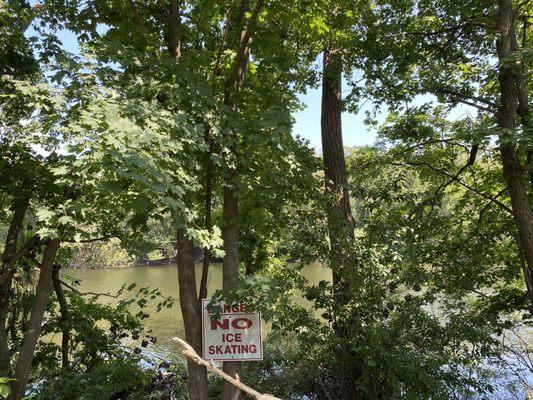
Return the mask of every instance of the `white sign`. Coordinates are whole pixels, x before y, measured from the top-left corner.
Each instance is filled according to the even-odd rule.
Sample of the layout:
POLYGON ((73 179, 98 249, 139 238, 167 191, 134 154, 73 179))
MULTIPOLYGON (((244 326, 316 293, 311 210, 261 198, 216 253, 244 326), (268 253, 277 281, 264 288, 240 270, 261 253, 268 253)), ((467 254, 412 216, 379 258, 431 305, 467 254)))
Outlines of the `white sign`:
POLYGON ((263 359, 262 329, 261 322, 261 317, 259 312, 254 312, 250 313, 246 312, 246 305, 242 304, 231 307, 224 303, 220 303, 221 310, 219 319, 213 319, 214 315, 207 310, 210 299, 202 299, 202 324, 203 346, 203 358, 207 360, 220 361, 259 361, 263 359))

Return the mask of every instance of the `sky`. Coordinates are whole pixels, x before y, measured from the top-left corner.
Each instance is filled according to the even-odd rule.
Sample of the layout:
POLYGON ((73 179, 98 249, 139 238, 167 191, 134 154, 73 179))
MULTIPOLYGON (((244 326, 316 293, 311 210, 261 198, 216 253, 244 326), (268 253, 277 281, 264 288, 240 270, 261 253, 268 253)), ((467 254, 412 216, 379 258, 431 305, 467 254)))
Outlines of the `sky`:
MULTIPOLYGON (((320 117, 321 99, 321 88, 315 89, 311 88, 304 94, 300 94, 298 97, 305 106, 304 110, 294 113, 295 123, 293 127, 293 134, 309 140, 310 146, 320 152, 321 146, 320 117)), ((343 113, 342 120, 344 145, 348 147, 369 145, 373 144, 376 138, 376 131, 370 132, 363 122, 365 116, 364 109, 357 115, 347 113, 343 113)), ((74 34, 66 30, 61 30, 58 34, 59 39, 61 40, 65 49, 75 54, 79 54, 79 48, 78 43, 74 34)), ((34 34, 31 28, 26 34, 30 35, 34 34)))
MULTIPOLYGON (((310 146, 318 150, 321 150, 321 133, 320 129, 321 107, 321 89, 311 89, 305 94, 298 97, 307 106, 304 110, 293 114, 296 122, 293 128, 293 134, 298 135, 310 141, 310 146)), ((371 145, 375 142, 376 136, 376 131, 369 131, 369 128, 365 126, 364 121, 365 116, 364 109, 356 115, 349 113, 343 113, 342 117, 343 137, 343 145, 349 147, 371 145)))
MULTIPOLYGON (((301 111, 294 113, 295 123, 293 127, 293 134, 309 140, 310 146, 320 152, 321 150, 321 135, 320 126, 321 104, 321 88, 309 88, 305 94, 298 95, 298 97, 305 108, 301 111)), ((370 145, 375 143, 377 136, 375 128, 370 128, 364 124, 365 115, 365 111, 371 111, 371 106, 369 103, 362 106, 358 114, 345 112, 342 116, 343 136, 343 140, 344 146, 350 147, 370 145)), ((74 34, 66 30, 62 30, 58 34, 59 39, 61 40, 65 49, 75 54, 79 54, 79 48, 77 40, 74 34)), ((460 118, 466 113, 475 113, 475 111, 466 107, 458 106, 450 113, 449 118, 454 119, 460 118)), ((415 103, 422 103, 434 100, 430 96, 421 96, 415 103)), ((343 86, 344 96, 350 90, 344 82, 343 86)), ((377 116, 380 122, 384 121, 385 115, 382 114, 377 116)), ((28 32, 28 35, 33 35, 31 27, 28 32)))

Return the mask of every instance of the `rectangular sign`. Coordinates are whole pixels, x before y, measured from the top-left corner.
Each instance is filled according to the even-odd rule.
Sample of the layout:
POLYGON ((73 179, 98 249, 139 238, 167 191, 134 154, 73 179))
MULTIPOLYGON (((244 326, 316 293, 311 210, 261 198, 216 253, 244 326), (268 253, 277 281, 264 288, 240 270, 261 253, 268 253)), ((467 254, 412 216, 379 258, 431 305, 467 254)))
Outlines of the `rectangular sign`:
POLYGON ((213 314, 206 309, 210 301, 209 299, 202 299, 202 312, 203 358, 207 360, 220 361, 259 361, 263 359, 263 350, 261 317, 259 312, 246 312, 246 304, 241 304, 231 307, 224 303, 220 303, 221 311, 219 319, 213 319, 213 314))

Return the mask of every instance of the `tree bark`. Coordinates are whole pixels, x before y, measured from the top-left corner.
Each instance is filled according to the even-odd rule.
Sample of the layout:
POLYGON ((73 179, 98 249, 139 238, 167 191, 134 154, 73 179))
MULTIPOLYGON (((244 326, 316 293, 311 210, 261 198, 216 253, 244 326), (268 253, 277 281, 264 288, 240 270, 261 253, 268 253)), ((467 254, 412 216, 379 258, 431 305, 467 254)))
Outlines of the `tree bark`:
MULTIPOLYGON (((514 22, 512 0, 499 0, 498 26, 500 34, 497 43, 497 51, 500 67, 498 76, 500 87, 500 97, 501 105, 496 117, 501 131, 500 136, 500 151, 504 176, 507 181, 514 217, 518 232, 520 249, 523 254, 526 263, 524 273, 529 300, 533 310, 533 213, 530 206, 524 176, 524 169, 520 162, 516 149, 516 122, 518 114, 520 101, 520 79, 516 79, 516 68, 508 64, 508 58, 516 48, 516 34, 513 27, 514 22)), ((521 112, 527 118, 523 108, 521 112)))
MULTIPOLYGON (((186 235, 184 229, 177 228, 177 260, 180 306, 184 322, 186 339, 197 351, 201 351, 202 347, 201 314, 201 302, 197 296, 195 267, 193 253, 193 242, 186 235)), ((178 62, 182 55, 182 26, 180 6, 180 0, 170 0, 170 6, 168 16, 168 22, 169 34, 168 47, 169 55, 178 62)), ((208 396, 207 369, 188 360, 188 381, 189 399, 194 400, 207 400, 208 396)))
POLYGON ((34 355, 34 351, 41 331, 41 327, 43 320, 51 289, 51 284, 53 267, 60 244, 60 238, 55 238, 50 241, 45 250, 41 264, 39 278, 36 290, 36 295, 27 330, 26 330, 18 358, 15 370, 14 380, 11 385, 11 393, 7 400, 19 400, 23 397, 27 383, 32 360, 34 355))
POLYGON ((15 271, 12 260, 16 252, 19 235, 21 234, 25 215, 29 206, 29 199, 26 199, 14 205, 13 210, 13 217, 7 234, 6 241, 2 258, 2 268, 0 271, 0 376, 9 376, 10 366, 10 354, 8 342, 8 336, 6 328, 6 324, 9 311, 9 304, 11 293, 12 279, 15 271))
MULTIPOLYGON (((236 194, 236 183, 237 171, 232 166, 228 171, 223 190, 223 237, 225 254, 223 260, 223 290, 227 292, 237 286, 239 276, 238 253, 238 200, 236 194)), ((245 17, 250 6, 250 0, 242 0, 239 9, 237 24, 243 26, 239 41, 239 48, 235 57, 232 71, 225 83, 224 103, 232 110, 237 110, 232 97, 233 92, 244 85, 245 78, 250 52, 251 35, 256 23, 258 15, 263 5, 263 0, 258 0, 247 23, 243 27, 245 17)), ((226 381, 222 382, 221 400, 237 400, 241 398, 241 391, 226 381)), ((223 372, 235 378, 241 370, 241 362, 223 362, 223 372)), ((232 151, 235 156, 237 151, 235 144, 232 151)), ((234 138, 233 143, 237 143, 237 138, 234 138)))
POLYGON ((168 51, 172 58, 177 59, 181 58, 182 26, 180 8, 180 4, 179 0, 170 0, 170 6, 168 16, 169 37, 168 44, 168 51))
MULTIPOLYGON (((208 151, 206 154, 205 166, 206 170, 205 183, 204 212, 205 212, 205 228, 211 235, 212 231, 212 205, 213 183, 213 163, 212 159, 213 149, 213 141, 211 135, 211 130, 208 126, 206 129, 204 138, 208 147, 208 151)), ((211 251, 209 247, 204 247, 203 252, 202 273, 199 292, 199 301, 207 297, 207 285, 211 254, 211 251)))
MULTIPOLYGON (((187 341, 196 351, 201 353, 202 347, 201 312, 201 307, 197 297, 195 268, 193 256, 193 245, 192 240, 187 237, 183 229, 178 229, 177 234, 177 245, 178 253, 177 257, 179 288, 180 306, 183 317, 187 341)), ((208 389, 207 372, 206 368, 188 360, 188 368, 189 376, 188 380, 189 396, 191 400, 207 400, 208 396, 208 389)))
MULTIPOLYGON (((236 287, 239 279, 238 260, 238 202, 234 188, 227 181, 223 191, 223 215, 224 219, 223 234, 224 244, 223 246, 225 253, 223 260, 223 291, 227 292, 236 287)), ((240 391, 234 386, 225 381, 222 384, 221 400, 235 400, 240 399, 240 391)), ((230 376, 235 377, 241 372, 241 362, 223 362, 223 371, 230 376)), ((229 180, 231 183, 235 176, 235 170, 231 170, 229 180)))
POLYGON ((61 317, 59 322, 60 322, 62 334, 61 352, 62 360, 62 369, 69 369, 69 344, 70 340, 69 317, 69 306, 60 280, 59 273, 60 267, 58 264, 54 264, 52 276, 53 287, 59 304, 61 317))
MULTIPOLYGON (((323 57, 322 99, 321 110, 321 126, 322 146, 325 180, 325 193, 329 197, 328 214, 328 226, 331 254, 334 308, 342 314, 342 310, 349 300, 349 284, 350 270, 354 265, 355 260, 349 249, 353 246, 354 237, 353 218, 350 203, 344 149, 343 145, 341 116, 342 110, 342 61, 337 49, 331 45, 324 50, 323 57)), ((341 399, 351 400, 360 398, 353 383, 356 377, 342 376, 338 381, 341 399)), ((334 333, 340 340, 347 337, 347 329, 342 320, 339 320, 338 315, 334 315, 334 333)), ((339 364, 345 364, 343 357, 340 350, 337 359, 339 364)), ((355 370, 352 365, 349 370, 355 370)))

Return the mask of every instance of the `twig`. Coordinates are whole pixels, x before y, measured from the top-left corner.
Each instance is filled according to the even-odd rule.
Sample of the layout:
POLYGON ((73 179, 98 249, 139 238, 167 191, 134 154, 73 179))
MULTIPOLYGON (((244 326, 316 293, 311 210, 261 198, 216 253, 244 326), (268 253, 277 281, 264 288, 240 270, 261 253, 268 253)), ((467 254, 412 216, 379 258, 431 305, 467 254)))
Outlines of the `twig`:
POLYGON ((506 187, 504 187, 486 204, 480 212, 479 214, 478 223, 482 222, 483 216, 486 211, 495 200, 505 192, 508 188, 506 187))
POLYGON ((468 150, 468 146, 459 142, 454 141, 449 139, 441 139, 437 140, 431 139, 410 146, 406 148, 396 152, 390 152, 385 154, 380 158, 375 158, 369 161, 355 166, 354 168, 358 170, 360 169, 364 169, 372 165, 391 158, 395 158, 399 156, 427 145, 440 144, 444 143, 449 145, 461 147, 468 150))
POLYGON ((195 363, 204 367, 221 377, 239 389, 252 396, 257 400, 282 400, 280 399, 268 394, 262 394, 247 386, 235 378, 227 374, 207 361, 200 357, 190 345, 185 341, 178 337, 174 337, 173 340, 179 344, 182 348, 181 353, 186 357, 195 363))
POLYGON ((117 298, 119 296, 115 295, 112 295, 109 293, 86 292, 82 292, 77 289, 71 285, 61 280, 58 281, 64 286, 80 295, 90 295, 101 296, 105 296, 113 298, 117 298))
POLYGON ((418 162, 401 162, 399 163, 392 163, 392 165, 405 166, 405 165, 416 166, 420 166, 425 167, 436 172, 443 174, 449 177, 460 185, 472 192, 488 200, 492 200, 492 202, 500 207, 504 210, 511 215, 514 215, 513 210, 503 203, 484 193, 477 190, 449 172, 445 170, 438 168, 426 163, 418 162))
MULTIPOLYGON (((454 98, 459 101, 467 100, 471 100, 475 102, 482 103, 492 108, 486 110, 491 111, 498 110, 499 108, 498 104, 484 97, 480 96, 472 95, 467 93, 463 93, 446 88, 434 88, 433 91, 440 94, 452 96, 454 98)), ((478 106, 474 105, 476 107, 480 107, 478 106)), ((472 105, 474 104, 469 104, 472 105)))
POLYGON ((69 243, 77 243, 75 244, 84 243, 92 243, 94 242, 108 240, 114 238, 118 238, 118 236, 114 235, 106 235, 106 236, 91 238, 76 240, 64 240, 64 242, 69 243))

